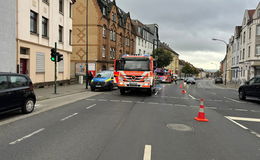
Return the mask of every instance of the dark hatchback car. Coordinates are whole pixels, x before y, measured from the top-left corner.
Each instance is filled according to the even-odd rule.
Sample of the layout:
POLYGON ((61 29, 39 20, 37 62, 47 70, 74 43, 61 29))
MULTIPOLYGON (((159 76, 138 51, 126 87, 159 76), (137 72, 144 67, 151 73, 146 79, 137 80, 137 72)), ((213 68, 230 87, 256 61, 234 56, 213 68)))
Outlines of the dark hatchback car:
POLYGON ((33 86, 33 85, 29 77, 25 75, 10 73, 0 73, 0 112, 1 114, 7 112, 20 109, 25 114, 33 112, 36 101, 36 97, 34 93, 33 86))
POLYGON ((219 77, 217 78, 215 78, 215 84, 219 84, 218 83, 222 84, 223 83, 223 79, 219 77))
POLYGON ((239 93, 239 99, 244 100, 248 97, 251 97, 260 98, 260 76, 257 76, 246 82, 245 83, 244 85, 240 86, 238 91, 239 93))
POLYGON ((188 84, 196 84, 196 80, 194 78, 190 77, 186 80, 187 85, 188 84))

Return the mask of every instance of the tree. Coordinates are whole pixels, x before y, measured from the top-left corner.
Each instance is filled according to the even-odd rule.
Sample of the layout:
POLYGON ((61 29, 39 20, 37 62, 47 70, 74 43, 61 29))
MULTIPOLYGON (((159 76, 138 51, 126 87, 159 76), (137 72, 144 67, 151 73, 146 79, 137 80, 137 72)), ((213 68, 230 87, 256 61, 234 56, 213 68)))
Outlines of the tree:
POLYGON ((162 68, 167 66, 172 62, 173 58, 173 57, 172 53, 164 49, 160 48, 158 49, 157 49, 154 51, 152 56, 155 58, 159 58, 157 60, 157 66, 158 68, 162 68))
POLYGON ((185 74, 185 78, 187 74, 188 75, 193 74, 194 70, 193 69, 189 63, 185 63, 183 68, 182 68, 181 72, 185 74))

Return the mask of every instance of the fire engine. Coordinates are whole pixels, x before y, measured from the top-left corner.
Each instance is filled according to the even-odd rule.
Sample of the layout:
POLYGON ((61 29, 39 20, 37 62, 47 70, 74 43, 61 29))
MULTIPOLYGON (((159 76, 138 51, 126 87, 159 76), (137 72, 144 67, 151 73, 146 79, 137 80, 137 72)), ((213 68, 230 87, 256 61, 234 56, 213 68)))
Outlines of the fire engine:
POLYGON ((152 92, 155 91, 156 83, 154 69, 155 71, 155 63, 153 57, 152 57, 148 55, 140 56, 129 55, 125 55, 120 59, 115 61, 114 68, 115 66, 114 76, 115 74, 115 80, 122 96, 126 91, 136 89, 141 89, 146 91, 148 95, 152 95, 152 92))
POLYGON ((163 68, 157 68, 156 71, 156 73, 158 77, 160 82, 170 83, 174 80, 172 80, 172 76, 171 71, 163 68))

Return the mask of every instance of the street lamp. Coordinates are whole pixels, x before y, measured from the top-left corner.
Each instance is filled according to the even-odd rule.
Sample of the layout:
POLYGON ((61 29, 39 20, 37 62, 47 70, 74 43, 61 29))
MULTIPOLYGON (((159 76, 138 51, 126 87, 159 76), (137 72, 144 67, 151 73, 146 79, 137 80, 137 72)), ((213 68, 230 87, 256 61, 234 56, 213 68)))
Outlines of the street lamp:
POLYGON ((88 0, 84 0, 86 1, 86 89, 88 89, 89 80, 88 71, 88 0))
POLYGON ((225 86, 227 83, 227 59, 228 47, 228 43, 225 41, 221 39, 219 39, 213 38, 212 40, 214 41, 218 41, 223 42, 226 46, 226 55, 225 59, 226 57, 225 71, 225 86))

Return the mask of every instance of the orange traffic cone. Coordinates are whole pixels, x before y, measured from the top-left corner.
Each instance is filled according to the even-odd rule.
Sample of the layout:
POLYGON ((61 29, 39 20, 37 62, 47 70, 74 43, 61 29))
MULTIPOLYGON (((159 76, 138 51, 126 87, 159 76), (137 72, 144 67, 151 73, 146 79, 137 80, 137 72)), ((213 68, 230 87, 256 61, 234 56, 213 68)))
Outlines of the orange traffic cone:
POLYGON ((185 91, 187 90, 182 89, 181 93, 184 94, 188 93, 185 91))
POLYGON ((180 89, 184 88, 183 87, 182 82, 180 85, 180 89))
POLYGON ((204 109, 205 108, 204 105, 204 99, 200 99, 200 110, 199 108, 198 116, 194 118, 196 120, 202 122, 208 122, 208 119, 206 119, 204 109))

